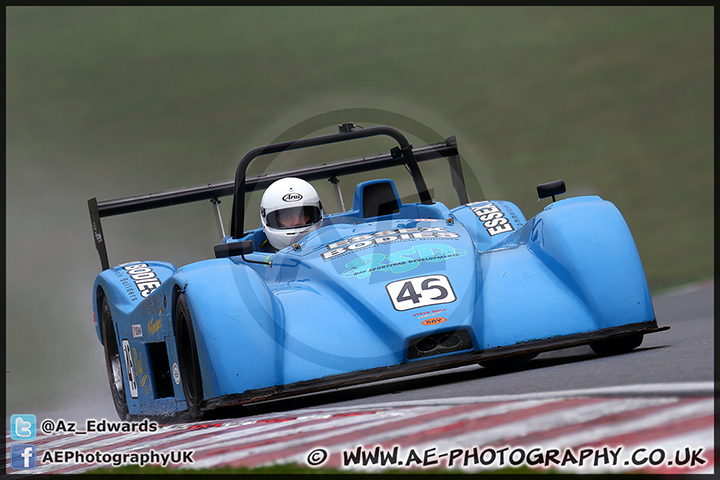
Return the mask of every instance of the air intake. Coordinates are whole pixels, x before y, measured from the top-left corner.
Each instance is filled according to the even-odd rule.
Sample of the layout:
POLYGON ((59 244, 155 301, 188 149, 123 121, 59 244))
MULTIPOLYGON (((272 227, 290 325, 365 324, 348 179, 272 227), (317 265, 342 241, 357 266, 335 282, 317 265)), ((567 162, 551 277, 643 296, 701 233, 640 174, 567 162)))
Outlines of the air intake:
POLYGON ((465 350, 473 348, 472 341, 469 334, 466 330, 457 330, 455 331, 438 333, 419 338, 411 341, 408 350, 408 359, 412 359, 425 357, 465 350))

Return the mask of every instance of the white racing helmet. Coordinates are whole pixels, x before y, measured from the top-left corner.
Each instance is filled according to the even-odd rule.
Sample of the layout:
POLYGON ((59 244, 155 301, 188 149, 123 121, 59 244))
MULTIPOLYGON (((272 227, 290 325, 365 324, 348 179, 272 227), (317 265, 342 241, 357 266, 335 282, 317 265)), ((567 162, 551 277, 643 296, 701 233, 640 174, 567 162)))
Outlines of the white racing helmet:
POLYGON ((276 181, 269 186, 263 194, 260 206, 260 216, 263 229, 270 244, 279 250, 290 245, 293 237, 308 227, 322 221, 323 215, 321 200, 316 191, 307 181, 297 178, 287 177, 276 181))

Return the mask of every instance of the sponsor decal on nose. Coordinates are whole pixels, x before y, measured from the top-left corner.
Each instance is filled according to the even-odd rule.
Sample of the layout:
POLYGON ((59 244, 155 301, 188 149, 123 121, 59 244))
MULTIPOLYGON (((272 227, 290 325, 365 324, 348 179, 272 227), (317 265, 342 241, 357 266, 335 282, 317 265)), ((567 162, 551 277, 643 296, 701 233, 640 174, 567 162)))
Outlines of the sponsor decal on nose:
POLYGON ((427 319, 421 322, 422 325, 436 325, 445 322, 447 319, 443 317, 437 317, 433 318, 427 319))

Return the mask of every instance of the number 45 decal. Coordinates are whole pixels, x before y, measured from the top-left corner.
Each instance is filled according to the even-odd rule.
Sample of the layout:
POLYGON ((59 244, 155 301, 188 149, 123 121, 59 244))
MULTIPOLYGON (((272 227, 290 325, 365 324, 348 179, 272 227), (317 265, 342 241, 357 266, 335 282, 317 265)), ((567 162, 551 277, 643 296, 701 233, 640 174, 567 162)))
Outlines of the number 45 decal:
POLYGON ((438 304, 449 303, 456 301, 456 297, 447 277, 443 275, 431 275, 402 280, 387 284, 386 288, 395 309, 401 311, 438 304))

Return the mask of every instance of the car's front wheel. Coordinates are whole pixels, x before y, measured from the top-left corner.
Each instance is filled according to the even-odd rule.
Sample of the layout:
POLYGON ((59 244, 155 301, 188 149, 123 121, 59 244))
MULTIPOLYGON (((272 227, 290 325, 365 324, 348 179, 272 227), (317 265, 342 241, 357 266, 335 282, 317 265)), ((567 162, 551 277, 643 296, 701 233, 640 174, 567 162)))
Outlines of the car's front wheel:
POLYGON ((107 298, 103 294, 101 305, 101 323, 104 348, 107 370, 113 401, 117 412, 120 419, 125 421, 130 419, 126 397, 123 370, 121 358, 111 312, 107 298))
POLYGON ((181 293, 177 298, 175 314, 176 324, 176 333, 179 369, 188 412, 192 419, 200 419, 203 412, 201 407, 203 395, 202 388, 202 382, 195 338, 191 315, 185 295, 181 293))
POLYGON ((638 347, 643 342, 643 334, 639 333, 635 333, 633 334, 591 342, 590 346, 595 353, 600 356, 607 356, 620 354, 629 352, 638 347))

